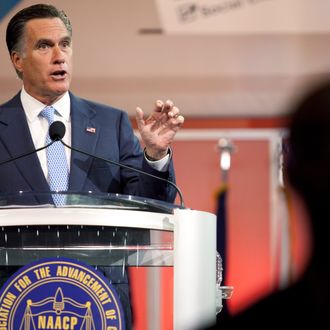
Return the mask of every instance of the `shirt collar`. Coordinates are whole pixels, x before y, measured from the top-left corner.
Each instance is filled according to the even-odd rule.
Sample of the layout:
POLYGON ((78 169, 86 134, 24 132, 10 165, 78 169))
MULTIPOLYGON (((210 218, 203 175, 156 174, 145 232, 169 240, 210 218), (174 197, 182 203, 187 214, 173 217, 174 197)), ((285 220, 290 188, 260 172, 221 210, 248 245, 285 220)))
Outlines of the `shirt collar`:
MULTIPOLYGON (((28 121, 33 122, 38 116, 40 112, 44 109, 46 105, 42 103, 27 93, 23 85, 20 96, 23 108, 25 112, 28 121)), ((52 105, 63 118, 68 122, 70 121, 70 98, 68 90, 61 98, 52 105)))

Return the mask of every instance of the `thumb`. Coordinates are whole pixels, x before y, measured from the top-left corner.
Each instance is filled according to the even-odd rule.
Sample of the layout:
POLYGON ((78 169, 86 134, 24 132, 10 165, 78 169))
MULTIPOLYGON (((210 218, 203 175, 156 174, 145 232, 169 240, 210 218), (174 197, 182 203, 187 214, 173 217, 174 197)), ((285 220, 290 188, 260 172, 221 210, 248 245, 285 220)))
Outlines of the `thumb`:
POLYGON ((145 123, 144 119, 144 115, 143 110, 139 107, 137 107, 136 110, 135 119, 136 117, 136 122, 138 126, 139 127, 144 125, 145 123))

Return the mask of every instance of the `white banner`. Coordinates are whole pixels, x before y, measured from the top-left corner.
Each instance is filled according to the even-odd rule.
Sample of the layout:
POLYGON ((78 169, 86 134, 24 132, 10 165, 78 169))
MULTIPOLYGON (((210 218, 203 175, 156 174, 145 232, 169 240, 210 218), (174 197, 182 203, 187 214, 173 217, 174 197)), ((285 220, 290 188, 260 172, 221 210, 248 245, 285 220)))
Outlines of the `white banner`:
POLYGON ((330 32, 330 21, 329 17, 330 9, 330 0, 155 0, 158 10, 164 32, 170 34, 267 34, 276 33, 283 34, 324 33, 330 32))

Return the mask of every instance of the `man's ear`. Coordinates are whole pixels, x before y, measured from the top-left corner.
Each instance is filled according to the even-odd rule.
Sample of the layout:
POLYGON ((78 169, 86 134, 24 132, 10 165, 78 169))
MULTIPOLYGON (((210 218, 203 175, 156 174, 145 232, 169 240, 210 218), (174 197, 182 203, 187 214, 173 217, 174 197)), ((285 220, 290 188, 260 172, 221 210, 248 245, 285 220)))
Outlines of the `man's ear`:
POLYGON ((22 75, 23 70, 23 66, 22 55, 19 53, 15 51, 13 51, 11 55, 11 59, 14 66, 17 72, 20 72, 22 75))

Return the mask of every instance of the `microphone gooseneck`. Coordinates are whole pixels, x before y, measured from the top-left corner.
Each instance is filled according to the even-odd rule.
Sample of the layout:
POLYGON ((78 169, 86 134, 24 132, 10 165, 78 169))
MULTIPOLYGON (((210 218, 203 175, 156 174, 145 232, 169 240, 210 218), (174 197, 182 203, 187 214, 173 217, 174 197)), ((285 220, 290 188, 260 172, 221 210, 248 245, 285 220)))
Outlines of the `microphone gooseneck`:
POLYGON ((175 188, 179 195, 180 203, 183 208, 185 207, 183 199, 183 196, 181 191, 177 185, 171 181, 157 176, 141 170, 134 167, 130 166, 110 160, 91 154, 68 145, 64 142, 62 140, 65 134, 65 125, 59 121, 55 121, 50 125, 49 132, 50 137, 53 142, 59 141, 66 147, 72 150, 77 152, 103 161, 117 166, 131 170, 136 172, 165 182, 171 185, 175 188))
POLYGON ((179 195, 181 207, 185 209, 185 206, 182 193, 178 186, 174 183, 171 181, 157 176, 144 171, 131 166, 126 165, 115 161, 106 159, 95 155, 93 155, 81 150, 68 145, 61 140, 63 139, 60 139, 60 141, 63 145, 72 150, 77 152, 103 161, 117 166, 131 170, 136 172, 165 182, 171 185, 175 188, 179 195))
POLYGON ((15 157, 10 158, 4 161, 0 162, 0 166, 1 166, 8 163, 13 162, 17 160, 28 156, 38 152, 49 147, 50 146, 56 141, 54 140, 51 141, 51 142, 47 144, 42 147, 38 148, 26 153, 19 155, 15 157))

